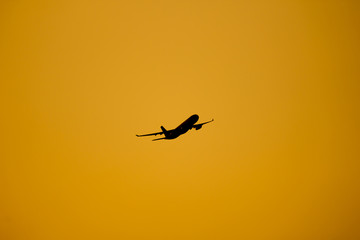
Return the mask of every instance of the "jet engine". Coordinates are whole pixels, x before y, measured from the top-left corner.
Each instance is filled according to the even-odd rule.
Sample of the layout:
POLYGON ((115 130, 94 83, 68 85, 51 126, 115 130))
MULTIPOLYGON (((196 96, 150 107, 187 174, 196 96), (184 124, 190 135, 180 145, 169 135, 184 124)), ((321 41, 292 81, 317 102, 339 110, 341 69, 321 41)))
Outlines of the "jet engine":
POLYGON ((197 130, 201 129, 202 125, 198 125, 200 126, 196 126, 195 129, 197 130))

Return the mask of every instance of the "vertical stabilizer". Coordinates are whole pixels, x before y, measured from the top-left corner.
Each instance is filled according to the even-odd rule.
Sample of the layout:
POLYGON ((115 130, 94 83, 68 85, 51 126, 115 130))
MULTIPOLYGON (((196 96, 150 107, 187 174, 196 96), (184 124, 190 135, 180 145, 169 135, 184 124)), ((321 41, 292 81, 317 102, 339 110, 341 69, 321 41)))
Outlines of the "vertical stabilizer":
POLYGON ((168 132, 162 125, 161 128, 166 138, 168 136, 168 132))
POLYGON ((167 131, 162 125, 161 128, 165 135, 166 135, 167 131))

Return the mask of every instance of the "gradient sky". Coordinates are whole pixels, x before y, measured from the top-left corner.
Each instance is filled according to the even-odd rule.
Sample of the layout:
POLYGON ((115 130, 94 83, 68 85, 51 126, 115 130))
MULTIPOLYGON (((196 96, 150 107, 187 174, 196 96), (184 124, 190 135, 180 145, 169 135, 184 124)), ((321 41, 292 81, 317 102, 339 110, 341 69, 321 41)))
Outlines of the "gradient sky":
POLYGON ((0 240, 125 239, 244 239, 249 240, 360 239, 360 139, 359 135, 360 71, 360 5, 358 1, 156 1, 16 1, 0 2, 0 102, 1 106, 0 131, 0 240), (171 130, 195 112, 200 116, 200 122, 216 119, 198 131, 193 130, 175 140, 151 142, 151 138, 136 138, 135 134, 159 131, 161 124, 171 130))

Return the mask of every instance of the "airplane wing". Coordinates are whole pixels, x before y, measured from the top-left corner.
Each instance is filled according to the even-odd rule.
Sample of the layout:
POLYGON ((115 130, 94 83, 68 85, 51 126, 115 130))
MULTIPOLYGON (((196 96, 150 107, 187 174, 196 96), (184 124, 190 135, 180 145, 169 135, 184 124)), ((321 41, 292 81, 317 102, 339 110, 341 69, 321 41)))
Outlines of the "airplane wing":
POLYGON ((194 129, 199 130, 203 125, 211 122, 215 120, 213 119, 210 121, 209 121, 202 123, 193 125, 192 129, 193 128, 196 128, 194 129))
POLYGON ((164 134, 164 132, 157 132, 155 133, 146 134, 140 135, 135 135, 138 137, 150 136, 155 135, 153 136, 160 135, 164 134))

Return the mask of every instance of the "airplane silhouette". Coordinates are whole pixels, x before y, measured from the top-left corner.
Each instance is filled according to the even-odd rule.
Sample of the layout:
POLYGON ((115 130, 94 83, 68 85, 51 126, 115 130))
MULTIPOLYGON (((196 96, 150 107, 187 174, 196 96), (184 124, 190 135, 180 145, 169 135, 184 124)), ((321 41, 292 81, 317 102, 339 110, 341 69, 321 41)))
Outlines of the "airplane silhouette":
POLYGON ((193 128, 197 130, 199 130, 203 125, 211 122, 215 120, 213 119, 204 123, 194 124, 198 121, 199 117, 197 114, 195 114, 191 116, 176 128, 171 130, 167 130, 162 126, 161 125, 162 132, 159 132, 141 135, 136 135, 137 137, 141 137, 155 135, 160 135, 164 134, 166 136, 163 138, 159 138, 151 140, 153 141, 165 139, 174 139, 185 133, 189 130, 193 128))

